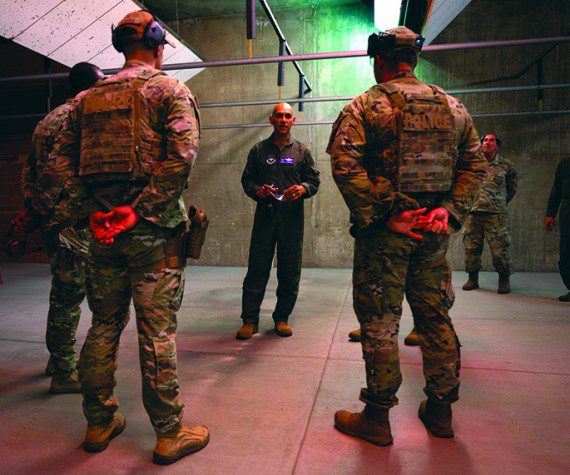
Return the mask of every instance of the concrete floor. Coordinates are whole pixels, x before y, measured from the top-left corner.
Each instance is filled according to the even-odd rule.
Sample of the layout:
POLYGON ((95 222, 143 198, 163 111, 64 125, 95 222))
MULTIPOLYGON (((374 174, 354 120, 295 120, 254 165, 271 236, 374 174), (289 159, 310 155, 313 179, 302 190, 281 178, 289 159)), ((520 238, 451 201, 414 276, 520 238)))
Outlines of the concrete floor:
MULTIPOLYGON (((186 295, 179 316, 179 372, 186 408, 185 423, 207 425, 212 433, 208 448, 165 469, 150 463, 155 437, 142 405, 134 318, 122 335, 117 391, 128 428, 101 454, 86 454, 80 447, 85 428, 80 395, 49 395, 49 379, 42 375, 48 354, 43 341, 50 283, 48 266, 39 264, 1 264, 5 282, 0 291, 0 473, 179 473, 342 474, 346 473, 431 474, 505 474, 570 473, 570 417, 568 409, 570 389, 570 304, 559 303, 555 297, 564 291, 557 274, 516 274, 513 279, 513 295, 503 296, 495 294, 496 274, 482 274, 482 291, 461 292, 464 273, 455 273, 457 299, 452 315, 463 345, 462 398, 454 407, 455 440, 439 440, 428 435, 415 414, 422 397, 423 382, 419 349, 400 346, 404 382, 399 392, 400 404, 390 413, 395 444, 383 449, 341 434, 333 428, 333 413, 338 409, 360 410, 358 394, 365 381, 360 345, 348 342, 346 334, 357 325, 352 309, 350 270, 304 269, 300 295, 291 323, 295 332, 292 338, 282 339, 273 334, 270 315, 275 302, 273 277, 262 310, 261 333, 245 343, 233 339, 239 320, 243 268, 188 267, 186 295)), ((82 343, 89 323, 89 312, 86 308, 77 339, 82 343)), ((401 338, 411 329, 410 309, 405 306, 401 338)))

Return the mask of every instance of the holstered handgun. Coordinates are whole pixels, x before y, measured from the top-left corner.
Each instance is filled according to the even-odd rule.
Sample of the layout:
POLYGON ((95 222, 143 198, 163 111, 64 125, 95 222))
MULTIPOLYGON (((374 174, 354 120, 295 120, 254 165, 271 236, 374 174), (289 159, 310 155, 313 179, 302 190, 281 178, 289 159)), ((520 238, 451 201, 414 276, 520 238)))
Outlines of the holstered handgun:
POLYGON ((195 207, 191 206, 188 212, 188 216, 190 221, 185 234, 183 243, 184 245, 184 257, 195 259, 199 259, 203 245, 205 241, 206 232, 209 224, 209 219, 203 210, 199 210, 195 207))

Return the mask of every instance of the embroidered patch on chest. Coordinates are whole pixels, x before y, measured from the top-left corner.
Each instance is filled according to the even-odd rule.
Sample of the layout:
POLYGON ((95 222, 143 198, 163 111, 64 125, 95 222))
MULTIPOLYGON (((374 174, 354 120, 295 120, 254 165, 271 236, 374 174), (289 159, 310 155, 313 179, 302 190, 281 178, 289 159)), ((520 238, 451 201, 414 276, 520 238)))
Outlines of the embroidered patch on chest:
POLYGON ((294 165, 295 162, 294 157, 288 157, 284 156, 280 158, 280 164, 293 165, 294 165))
POLYGON ((275 156, 271 155, 269 155, 266 160, 266 163, 270 165, 273 165, 276 161, 275 156))

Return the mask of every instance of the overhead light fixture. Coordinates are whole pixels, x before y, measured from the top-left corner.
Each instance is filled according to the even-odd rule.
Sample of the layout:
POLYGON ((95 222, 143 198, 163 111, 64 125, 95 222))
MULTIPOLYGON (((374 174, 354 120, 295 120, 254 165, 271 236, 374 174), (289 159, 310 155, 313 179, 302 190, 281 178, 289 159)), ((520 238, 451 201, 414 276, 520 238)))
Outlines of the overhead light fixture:
POLYGON ((400 13, 402 2, 402 0, 374 0, 374 25, 381 31, 385 31, 390 28, 393 28, 397 26, 400 18, 400 13))

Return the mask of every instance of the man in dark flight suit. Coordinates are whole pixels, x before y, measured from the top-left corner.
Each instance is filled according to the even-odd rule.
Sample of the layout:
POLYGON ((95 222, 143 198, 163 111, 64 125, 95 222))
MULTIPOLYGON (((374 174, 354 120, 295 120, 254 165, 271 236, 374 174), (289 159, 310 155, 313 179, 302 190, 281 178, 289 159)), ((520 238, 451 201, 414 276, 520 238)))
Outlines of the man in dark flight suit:
POLYGON ((560 254, 559 267, 561 276, 566 287, 569 291, 564 295, 560 295, 559 300, 563 302, 570 302, 570 158, 564 158, 558 165, 555 174, 555 178, 548 202, 546 214, 545 228, 547 232, 551 232, 556 225, 555 218, 559 211, 560 231, 560 254))
POLYGON ((284 102, 275 106, 269 119, 275 131, 269 138, 258 143, 251 149, 241 180, 245 193, 257 203, 251 240, 247 275, 244 280, 242 302, 242 325, 235 338, 242 340, 249 339, 258 331, 259 313, 268 280, 275 251, 277 246, 277 302, 273 316, 276 334, 283 337, 292 336, 292 330, 287 322, 297 299, 301 270, 304 221, 304 200, 316 194, 320 183, 319 174, 309 149, 305 145, 291 137, 290 130, 295 121, 292 107, 284 102))

